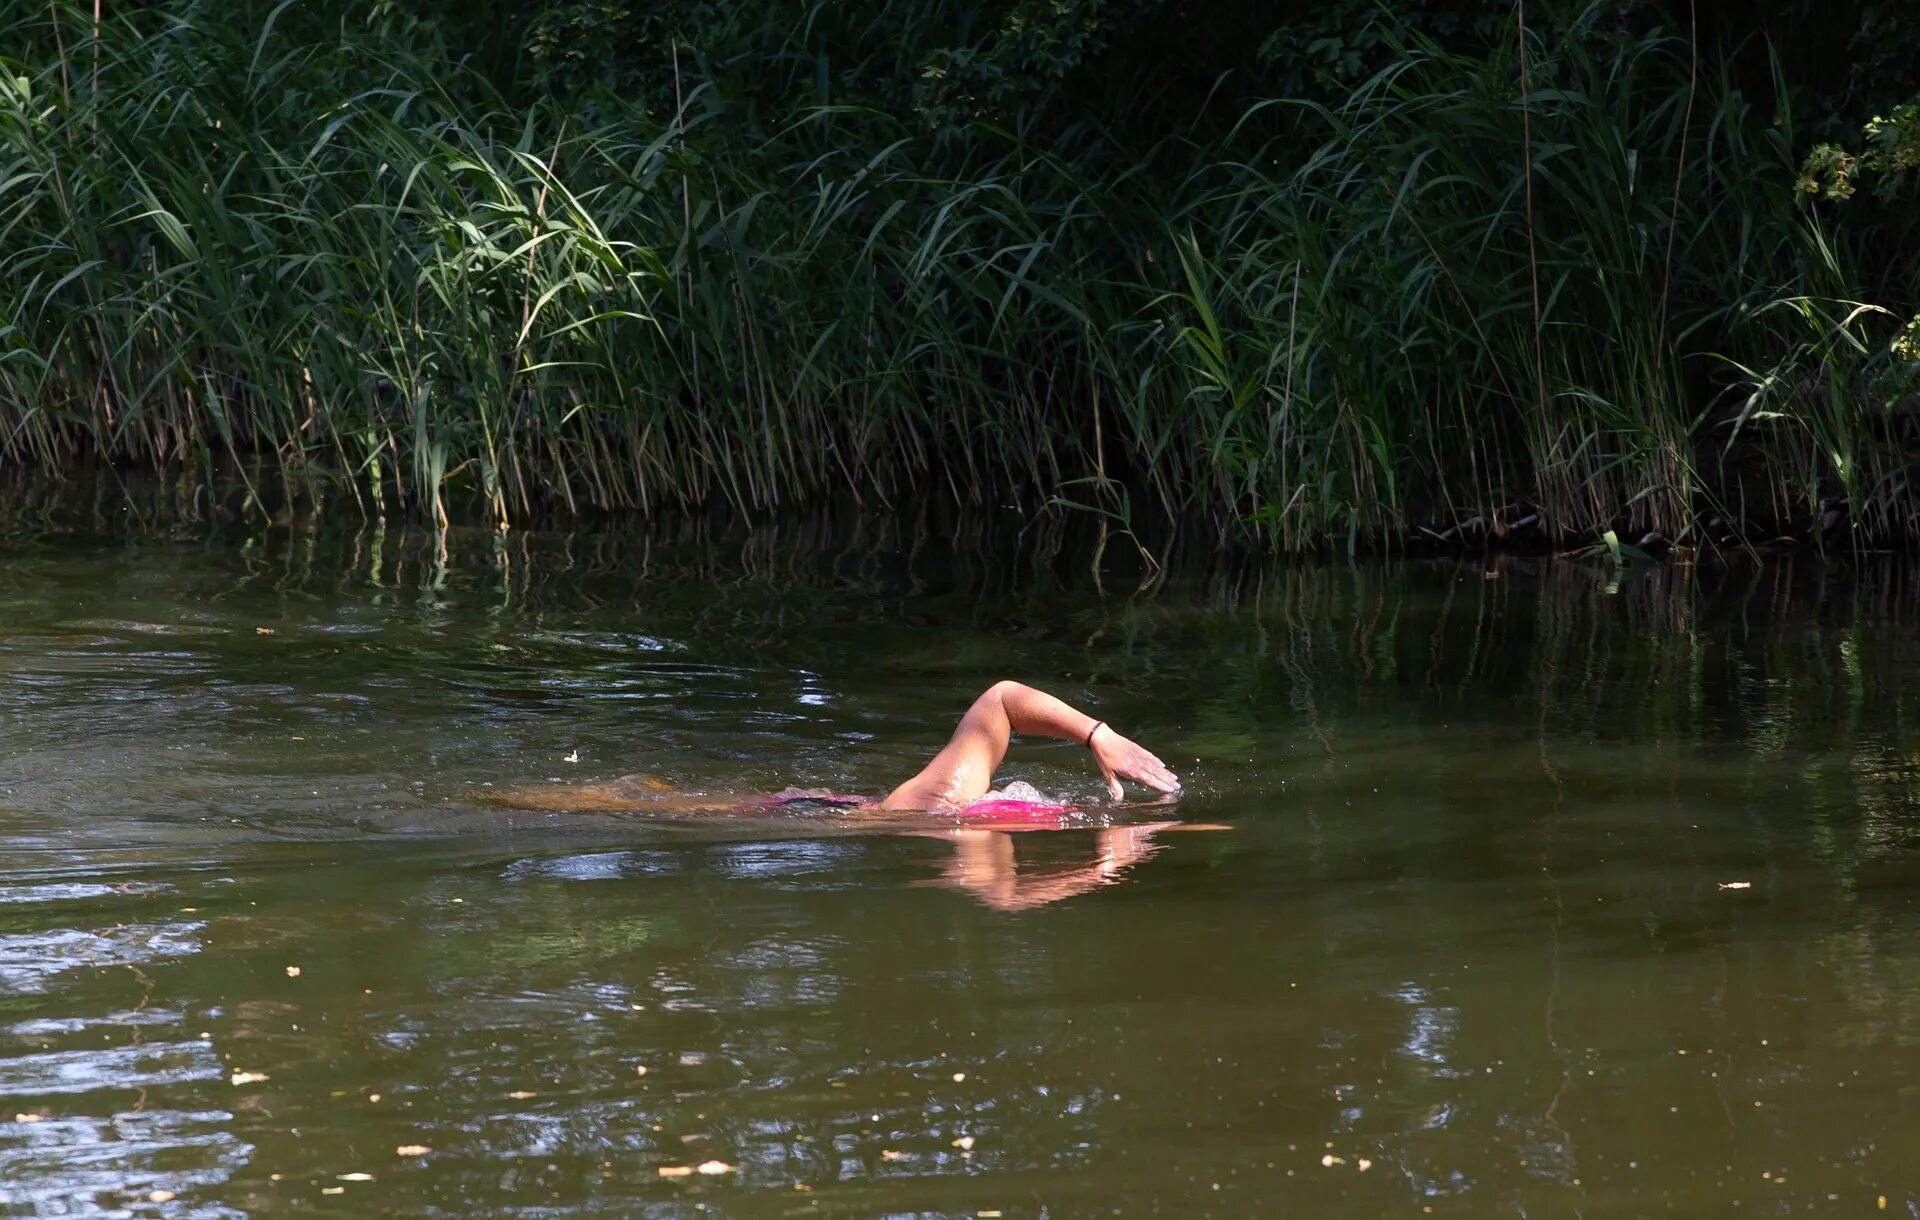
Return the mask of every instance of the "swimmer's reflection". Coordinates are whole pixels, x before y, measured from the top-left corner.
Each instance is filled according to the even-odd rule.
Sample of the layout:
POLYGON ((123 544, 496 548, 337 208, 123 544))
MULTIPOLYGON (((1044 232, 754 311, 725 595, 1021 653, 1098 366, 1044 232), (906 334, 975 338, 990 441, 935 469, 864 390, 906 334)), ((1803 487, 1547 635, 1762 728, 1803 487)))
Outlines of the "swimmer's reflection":
MULTIPOLYGON (((1094 832, 1091 858, 1070 862, 1022 863, 1017 857, 1014 833, 1008 829, 969 827, 909 831, 909 836, 943 840, 953 845, 954 855, 943 863, 940 875, 913 884, 964 891, 989 908, 1002 911, 1022 911, 1054 903, 1120 882, 1132 868, 1159 853, 1165 847, 1156 837, 1164 832, 1217 830, 1225 827, 1164 821, 1102 828, 1094 832)), ((1013 829, 1032 832, 1033 826, 1013 829)))

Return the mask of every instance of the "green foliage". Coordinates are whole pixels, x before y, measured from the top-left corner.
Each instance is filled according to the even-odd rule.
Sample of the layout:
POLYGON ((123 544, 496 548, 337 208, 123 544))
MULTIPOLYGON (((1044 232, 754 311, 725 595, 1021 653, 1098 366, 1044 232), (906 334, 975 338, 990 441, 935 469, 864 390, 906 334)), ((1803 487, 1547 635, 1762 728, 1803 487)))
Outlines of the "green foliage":
MULTIPOLYGON (((503 523, 543 512, 725 503, 755 511, 828 496, 898 507, 936 493, 974 504, 1070 502, 1129 528, 1138 514, 1202 514, 1280 547, 1360 546, 1479 518, 1492 533, 1531 519, 1550 537, 1698 539, 1715 518, 1751 532, 1818 519, 1837 496, 1881 535, 1913 529, 1901 506, 1910 433, 1901 346, 1877 328, 1917 311, 1913 219, 1886 207, 1865 224, 1798 206, 1792 170, 1806 144, 1785 83, 1755 102, 1741 66, 1608 8, 1548 11, 1537 28, 1438 0, 1391 12, 1350 5, 1187 21, 1156 0, 902 0, 859 9, 808 0, 467 6, 165 3, 113 13, 95 42, 90 11, 0 0, 18 54, 0 72, 0 461, 56 473, 84 460, 245 472, 250 481, 350 487, 368 513, 440 514, 447 490, 478 491, 503 523), (1261 45, 1297 91, 1268 97, 1255 66, 1261 45)), ((1897 112, 1868 142, 1893 164, 1906 120, 1897 112)))
POLYGON ((1871 118, 1863 127, 1864 150, 1857 156, 1836 145, 1824 142, 1815 146, 1804 163, 1797 188, 1804 194, 1830 200, 1843 200, 1853 197, 1859 176, 1873 174, 1876 193, 1889 200, 1900 199, 1911 182, 1913 169, 1920 166, 1920 96, 1895 108, 1889 116, 1871 118))

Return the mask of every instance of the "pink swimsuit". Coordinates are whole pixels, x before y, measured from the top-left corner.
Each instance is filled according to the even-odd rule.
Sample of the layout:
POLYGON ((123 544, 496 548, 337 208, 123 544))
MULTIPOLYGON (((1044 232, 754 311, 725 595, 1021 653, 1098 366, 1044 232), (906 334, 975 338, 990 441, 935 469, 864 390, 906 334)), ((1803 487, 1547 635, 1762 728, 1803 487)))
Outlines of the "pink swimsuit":
MULTIPOLYGON (((973 802, 954 811, 954 816, 964 819, 1044 823, 1058 821, 1079 811, 1071 805, 1006 798, 991 798, 973 802)), ((770 797, 762 807, 770 809, 798 806, 820 806, 840 808, 862 808, 877 804, 871 797, 830 794, 794 794, 770 797)))
POLYGON ((963 807, 957 811, 957 816, 966 819, 989 819, 997 821, 1012 821, 1041 823, 1058 821, 1077 812, 1076 806, 1015 799, 997 798, 978 801, 963 807))

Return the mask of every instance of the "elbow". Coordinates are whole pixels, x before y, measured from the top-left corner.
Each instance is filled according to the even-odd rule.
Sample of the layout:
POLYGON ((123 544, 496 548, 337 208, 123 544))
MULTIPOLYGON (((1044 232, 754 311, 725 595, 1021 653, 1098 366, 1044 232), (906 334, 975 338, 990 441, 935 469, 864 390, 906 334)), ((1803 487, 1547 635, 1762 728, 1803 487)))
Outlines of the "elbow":
POLYGON ((1004 710, 1007 701, 1019 691, 1025 689, 1021 684, 1012 680, 1004 679, 995 682, 984 690, 973 703, 973 708, 980 710, 991 709, 1004 710))

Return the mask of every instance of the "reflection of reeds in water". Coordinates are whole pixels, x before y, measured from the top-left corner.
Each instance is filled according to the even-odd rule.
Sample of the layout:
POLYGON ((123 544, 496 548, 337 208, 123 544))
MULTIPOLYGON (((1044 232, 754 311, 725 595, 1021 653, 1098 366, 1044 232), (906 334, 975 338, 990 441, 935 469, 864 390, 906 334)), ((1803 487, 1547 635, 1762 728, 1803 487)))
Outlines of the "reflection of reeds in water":
POLYGON ((15 538, 232 538, 244 556, 245 581, 289 588, 449 589, 505 609, 622 604, 646 588, 680 602, 724 603, 730 629, 775 634, 805 630, 795 608, 822 609, 838 599, 866 599, 861 611, 935 603, 946 620, 990 630, 1007 624, 1084 658, 1096 680, 1129 683, 1163 679, 1247 695, 1257 707, 1278 691, 1303 722, 1323 721, 1376 690, 1415 696, 1439 709, 1497 691, 1544 710, 1549 725, 1629 740, 1740 738, 1757 750, 1779 740, 1845 739, 1857 729, 1913 720, 1908 679, 1920 578, 1910 565, 1891 563, 1848 568, 1785 554, 1764 561, 1608 567, 1596 562, 1499 556, 1489 560, 1297 565, 1192 544, 1172 547, 1158 585, 1101 596, 1086 576, 1091 530, 1067 518, 1013 530, 1005 522, 801 514, 751 529, 692 515, 635 531, 540 532, 360 525, 351 515, 323 514, 261 529, 212 513, 204 484, 131 479, 32 485, 0 496, 0 533, 15 538))
POLYGON ((752 530, 691 517, 635 533, 362 527, 335 514, 266 529, 194 521, 208 503, 185 483, 39 486, 0 500, 0 534, 234 539, 233 582, 313 593, 387 590, 487 607, 496 617, 647 606, 640 629, 723 649, 803 655, 812 625, 916 620, 965 629, 891 660, 939 685, 987 680, 1014 663, 1084 675, 1092 690, 1158 692, 1188 725, 1195 749, 1210 758, 1244 759, 1277 728, 1323 744, 1356 730, 1434 718, 1617 744, 1624 750, 1695 746, 1853 773, 1888 816, 1908 806, 1912 755, 1900 736, 1913 726, 1920 577, 1900 563, 1846 569, 1785 555, 1764 562, 1626 567, 1572 560, 1283 565, 1194 546, 1172 548, 1160 583, 1143 592, 1100 596, 1087 579, 1088 530, 1060 523, 1013 532, 978 520, 934 527, 912 518, 804 515, 752 530))

